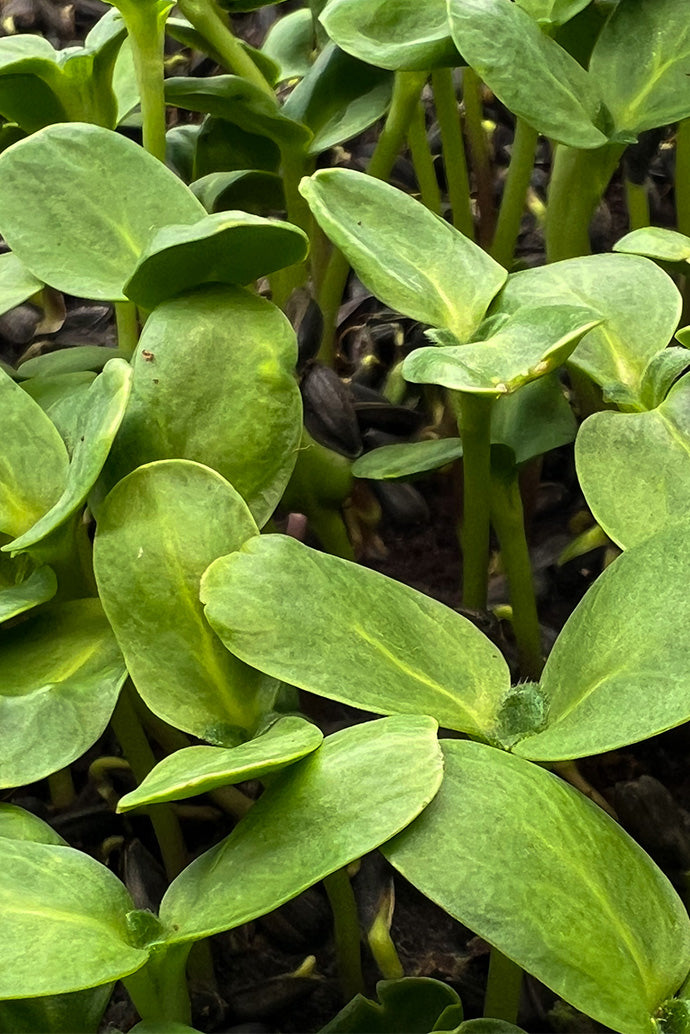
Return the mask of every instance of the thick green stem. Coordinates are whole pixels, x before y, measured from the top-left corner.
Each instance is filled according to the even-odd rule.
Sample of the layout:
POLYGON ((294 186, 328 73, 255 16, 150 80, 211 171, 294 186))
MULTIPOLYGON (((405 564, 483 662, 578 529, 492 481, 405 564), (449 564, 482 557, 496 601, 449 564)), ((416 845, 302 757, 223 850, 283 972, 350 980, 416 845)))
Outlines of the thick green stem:
POLYGON ((127 357, 131 357, 136 349, 139 336, 139 327, 136 304, 129 302, 116 302, 114 306, 115 310, 118 346, 119 350, 127 357))
POLYGON ((503 566, 508 582, 512 611, 512 625, 516 641, 521 675, 537 682, 543 669, 543 660, 540 629, 535 598, 531 565, 525 532, 523 509, 519 486, 517 468, 511 473, 491 476, 491 521, 499 541, 503 566))
POLYGON ((165 162, 166 144, 166 112, 164 90, 164 57, 165 19, 155 5, 128 0, 118 0, 117 5, 124 19, 131 44, 135 71, 141 104, 144 148, 161 161, 165 162))
POLYGON ((59 809, 63 809, 69 807, 73 802, 76 795, 70 768, 71 767, 67 766, 47 776, 51 802, 54 808, 59 809))
POLYGON ((465 112, 465 125, 475 178, 475 186, 480 217, 479 242, 484 246, 488 245, 494 236, 495 218, 495 208, 493 196, 493 175, 487 138, 483 124, 483 108, 481 92, 482 86, 481 81, 472 68, 467 67, 463 69, 463 100, 465 112))
POLYGON ((493 947, 491 952, 488 978, 484 1003, 484 1016, 502 1020, 509 1023, 516 1024, 519 1010, 523 970, 514 962, 501 953, 497 948, 493 947))
POLYGON ((432 71, 432 83, 436 112, 440 129, 443 148, 444 167, 454 227, 474 241, 474 228, 468 170, 458 104, 453 81, 452 70, 448 68, 441 68, 432 71))
POLYGON ((216 0, 178 0, 178 5, 185 16, 212 46, 229 71, 242 77, 257 86, 275 101, 274 91, 255 63, 231 31, 228 18, 216 0))
POLYGON ((493 399, 489 397, 457 392, 453 399, 459 410, 458 426, 463 446, 463 520, 461 540, 463 556, 463 603, 469 609, 486 610, 487 600, 490 527, 491 419, 493 399))
POLYGON ((690 237, 690 118, 684 120, 679 124, 676 136, 675 171, 675 202, 678 231, 690 237))
POLYGON ((344 998, 348 1001, 357 994, 364 993, 364 983, 361 964, 361 937, 356 903, 349 877, 345 869, 339 869, 323 880, 333 914, 337 964, 344 998))
MULTIPOLYGON (((136 779, 139 784, 155 765, 155 759, 136 712, 130 695, 134 690, 125 683, 110 723, 136 779)), ((169 804, 156 804, 147 809, 157 838, 166 872, 170 880, 174 879, 187 864, 187 854, 178 821, 169 804)))
POLYGON ((428 141, 424 105, 419 100, 414 109, 408 132, 408 141, 422 201, 425 206, 437 215, 441 215, 441 196, 433 160, 428 141))
POLYGON ((507 268, 512 262, 518 237, 534 163, 534 158, 538 137, 537 131, 519 117, 516 122, 510 165, 505 183, 496 229, 490 250, 492 257, 507 268))
MULTIPOLYGON (((385 125, 366 171, 375 178, 387 179, 404 142, 418 99, 427 77, 427 72, 397 71, 395 75, 393 94, 385 125)), ((334 355, 334 347, 337 318, 350 267, 348 261, 339 249, 333 247, 317 298, 324 317, 324 332, 318 359, 332 366, 334 355)))
POLYGON ((150 1023, 176 1023, 191 1024, 191 1006, 188 993, 185 972, 187 960, 193 941, 166 947, 153 947, 146 966, 122 980, 141 1019, 150 1023))
POLYGON ((617 166, 624 149, 624 145, 608 144, 600 148, 589 150, 581 150, 562 145, 557 146, 552 168, 551 179, 549 187, 546 223, 546 253, 548 263, 591 253, 589 228, 592 217, 617 166))
POLYGON ((635 183, 627 178, 625 182, 626 201, 628 213, 630 231, 650 226, 650 217, 649 200, 646 185, 635 183))

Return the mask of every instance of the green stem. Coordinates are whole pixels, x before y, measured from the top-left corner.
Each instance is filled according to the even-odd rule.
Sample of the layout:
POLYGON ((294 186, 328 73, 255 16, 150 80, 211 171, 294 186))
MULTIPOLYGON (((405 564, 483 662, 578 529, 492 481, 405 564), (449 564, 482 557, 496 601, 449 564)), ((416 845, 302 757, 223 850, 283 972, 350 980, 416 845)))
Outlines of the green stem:
POLYGON ((128 358, 132 356, 137 346, 139 335, 139 328, 136 305, 131 302, 116 302, 114 306, 115 310, 118 347, 128 358))
POLYGON ((230 28, 229 19, 216 0, 178 0, 178 5, 182 12, 214 49, 229 71, 242 77, 257 86, 275 102, 275 97, 273 89, 250 56, 245 50, 230 28))
POLYGON ((69 807, 73 802, 76 795, 70 767, 66 766, 48 776, 48 784, 52 806, 59 810, 69 807))
POLYGON ((485 610, 487 601, 490 530, 491 415, 493 398, 465 393, 455 393, 453 401, 459 409, 458 426, 463 446, 463 522, 461 539, 463 556, 463 603, 468 609, 485 610))
POLYGON ((490 250, 492 257, 507 268, 512 262, 525 206, 526 196, 532 174, 538 134, 523 118, 517 118, 516 123, 511 158, 495 232, 490 250))
POLYGON ((589 150, 580 150, 560 144, 556 149, 549 186, 546 225, 546 251, 548 263, 591 253, 589 228, 592 217, 617 166, 624 149, 624 145, 608 144, 600 148, 589 150))
POLYGON ((161 161, 165 162, 166 146, 166 111, 164 91, 164 62, 165 16, 162 16, 155 5, 128 0, 118 0, 118 6, 126 25, 131 45, 136 78, 140 97, 143 128, 143 145, 146 150, 161 161))
POLYGON ((386 895, 367 933, 367 941, 371 952, 382 975, 386 979, 401 979, 404 975, 404 970, 390 933, 390 929, 394 904, 392 885, 391 892, 386 895))
POLYGON ((474 172, 477 201, 480 214, 480 223, 479 242, 486 246, 493 238, 495 222, 495 208, 493 196, 493 176, 487 139, 483 124, 483 108, 481 92, 482 86, 480 79, 471 67, 464 67, 463 72, 463 100, 465 112, 465 125, 474 172))
POLYGON ((678 231, 690 237, 690 118, 680 121, 676 135, 675 164, 675 202, 678 231))
POLYGON ((427 134, 425 112, 423 103, 419 100, 415 106, 408 130, 408 142, 423 204, 438 216, 442 214, 441 195, 427 134))
MULTIPOLYGON (((302 151, 286 146, 281 150, 282 158, 281 166, 288 221, 302 229, 309 237, 312 230, 312 217, 308 204, 299 192, 299 184, 303 176, 307 174, 307 155, 302 151)), ((270 280, 273 303, 282 309, 294 290, 306 283, 308 276, 308 261, 301 262, 277 271, 272 275, 270 280)))
MULTIPOLYGON (((427 77, 427 72, 397 71, 395 75, 392 99, 386 122, 366 171, 375 178, 387 179, 404 142, 418 99, 427 77)), ((350 267, 348 261, 340 250, 334 247, 328 262, 317 298, 324 317, 324 332, 318 359, 331 366, 333 362, 337 318, 350 267)))
POLYGON ((333 509, 315 507, 306 515, 310 526, 325 551, 334 556, 353 561, 355 560, 354 550, 347 532, 347 527, 340 511, 333 509))
MULTIPOLYGON (((111 720, 111 725, 126 758, 138 783, 142 781, 155 765, 155 759, 131 699, 132 688, 126 683, 122 691, 111 720)), ((162 859, 169 879, 174 879, 187 864, 187 853, 177 819, 169 804, 156 804, 147 808, 161 852, 162 859)))
POLYGON ((516 467, 507 477, 496 475, 491 478, 491 521, 499 540, 503 565, 508 582, 512 611, 512 624, 517 645, 520 671, 523 676, 536 682, 540 677, 544 664, 541 645, 541 634, 534 591, 531 565, 525 532, 523 509, 516 467))
POLYGON ((490 957, 489 971, 484 1003, 484 1016, 502 1020, 516 1025, 519 1009, 523 970, 514 962, 501 953, 497 948, 492 947, 490 957))
POLYGON ((344 997, 347 1002, 356 995, 364 992, 364 983, 361 964, 361 937, 356 903, 349 877, 345 869, 339 869, 324 879, 324 885, 333 912, 337 963, 344 997))
POLYGON ((630 231, 650 226, 650 214, 648 192, 645 184, 638 184, 626 178, 625 185, 626 201, 629 219, 630 231))
POLYGON ((185 974, 187 960, 193 941, 169 946, 153 947, 146 964, 139 970, 122 980, 141 1019, 150 1023, 191 1023, 191 1008, 185 974))
POLYGON ((444 167, 454 227, 470 239, 474 240, 474 227, 468 170, 458 104, 453 81, 452 69, 448 68, 440 68, 432 71, 432 83, 436 112, 440 129, 443 148, 444 167))

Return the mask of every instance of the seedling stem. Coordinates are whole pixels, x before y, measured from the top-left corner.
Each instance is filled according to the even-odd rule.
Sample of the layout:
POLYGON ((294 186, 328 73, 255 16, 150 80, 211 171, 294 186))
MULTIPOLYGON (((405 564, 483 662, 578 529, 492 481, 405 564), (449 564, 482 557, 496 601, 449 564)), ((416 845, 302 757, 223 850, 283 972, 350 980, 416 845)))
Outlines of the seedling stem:
POLYGON ((452 215, 453 226, 470 239, 474 241, 474 230, 468 170, 459 111, 451 68, 442 68, 432 71, 432 83, 436 112, 442 137, 444 166, 452 215))

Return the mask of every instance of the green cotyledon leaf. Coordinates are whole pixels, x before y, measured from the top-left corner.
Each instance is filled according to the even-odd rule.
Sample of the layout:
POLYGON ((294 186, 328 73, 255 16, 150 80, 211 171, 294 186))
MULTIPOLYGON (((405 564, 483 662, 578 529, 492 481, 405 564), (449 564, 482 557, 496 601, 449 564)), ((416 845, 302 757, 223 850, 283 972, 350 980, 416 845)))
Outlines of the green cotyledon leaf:
POLYGON ((0 897, 5 935, 0 946, 0 998, 25 998, 74 991, 110 982, 136 971, 147 962, 148 951, 132 944, 126 916, 135 906, 126 888, 106 867, 87 855, 68 847, 0 837, 0 897))
POLYGON ((247 543, 240 551, 217 560, 204 575, 200 592, 207 618, 228 649, 257 668, 311 692, 377 713, 430 713, 442 725, 483 738, 493 725, 494 712, 509 685, 509 671, 500 653, 470 621, 441 604, 370 569, 318 552, 286 536, 270 535, 247 543))
POLYGON ((139 467, 116 485, 100 508, 94 547, 94 570, 103 606, 116 635, 135 686, 149 707, 166 721, 201 738, 236 742, 249 736, 260 719, 259 673, 248 668, 225 650, 204 617, 198 595, 201 576, 212 560, 233 550, 259 531, 239 493, 215 470, 187 460, 164 460, 139 467))
POLYGON ((406 714, 357 725, 328 736, 317 750, 280 773, 226 839, 197 859, 174 880, 161 903, 160 916, 170 943, 196 940, 222 930, 231 929, 273 910, 326 876, 379 846, 414 819, 434 797, 442 778, 442 762, 434 719, 406 714))
POLYGON ((540 681, 549 717, 541 731, 525 735, 512 749, 521 756, 540 762, 567 760, 597 754, 642 740, 685 722, 690 718, 690 603, 686 589, 690 578, 690 526, 686 520, 663 530, 628 550, 614 561, 593 584, 566 623, 549 656, 540 681))
POLYGON ((424 894, 574 1006, 620 1034, 656 1034, 655 1014, 663 1002, 677 991, 690 969, 690 924, 685 908, 669 882, 648 856, 605 812, 550 772, 514 756, 479 743, 443 740, 445 767, 441 790, 418 819, 381 849, 390 862, 424 894))
POLYGON ((326 169, 302 180, 300 188, 321 228, 343 252, 364 284, 380 299, 395 310, 434 327, 450 330, 459 341, 468 341, 482 320, 491 301, 506 281, 507 272, 469 239, 402 191, 365 174, 344 169, 326 169))

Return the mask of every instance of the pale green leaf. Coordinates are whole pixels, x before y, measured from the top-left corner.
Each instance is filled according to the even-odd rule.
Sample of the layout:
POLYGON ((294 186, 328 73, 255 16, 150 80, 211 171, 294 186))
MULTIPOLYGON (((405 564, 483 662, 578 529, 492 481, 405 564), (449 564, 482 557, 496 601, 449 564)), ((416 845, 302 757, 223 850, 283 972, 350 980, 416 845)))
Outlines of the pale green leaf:
POLYGON ((415 590, 345 560, 317 552, 288 537, 273 535, 249 542, 240 551, 215 562, 203 577, 201 595, 209 621, 229 650, 257 668, 311 692, 378 713, 431 714, 441 725, 482 737, 492 723, 496 703, 509 684, 508 668, 498 650, 467 619, 415 590))
POLYGON ((493 748, 467 741, 444 741, 445 775, 438 795, 421 817, 382 850, 403 876, 440 906, 581 1011, 622 1034, 655 1034, 655 1010, 682 984, 690 967, 690 924, 685 908, 668 881, 640 847, 602 810, 551 773, 493 748))
POLYGON ((369 852, 405 827, 433 799, 442 778, 442 760, 433 719, 417 716, 398 716, 349 727, 326 738, 320 748, 279 775, 226 839, 196 860, 172 883, 161 904, 160 915, 170 942, 195 940, 223 930, 231 929, 274 909, 333 872, 369 852))

